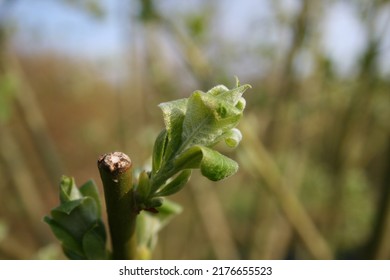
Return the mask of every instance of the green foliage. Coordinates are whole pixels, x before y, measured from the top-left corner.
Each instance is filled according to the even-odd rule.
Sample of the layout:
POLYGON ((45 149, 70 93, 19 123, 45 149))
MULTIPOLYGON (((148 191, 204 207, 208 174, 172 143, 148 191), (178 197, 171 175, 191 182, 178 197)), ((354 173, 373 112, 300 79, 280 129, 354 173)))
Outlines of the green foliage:
POLYGON ((92 180, 87 182, 78 189, 73 178, 69 177, 63 176, 60 185, 60 205, 51 211, 51 217, 48 216, 44 217, 44 221, 49 224, 55 236, 61 241, 64 253, 69 259, 108 259, 109 255, 106 249, 106 233, 104 225, 101 219, 101 206, 100 201, 95 183, 92 180))
POLYGON ((245 99, 241 96, 251 85, 240 85, 237 79, 236 87, 230 90, 222 85, 216 86, 205 93, 201 91, 195 91, 190 97, 163 103, 159 105, 162 110, 165 126, 157 138, 154 147, 151 172, 142 172, 139 177, 136 193, 139 209, 152 209, 162 200, 155 200, 159 197, 171 195, 181 190, 190 177, 192 169, 200 169, 202 175, 213 181, 218 181, 233 175, 238 169, 238 163, 213 149, 216 144, 224 140, 228 147, 234 148, 238 145, 242 137, 240 132, 236 127, 240 120, 245 106, 245 99))
MULTIPOLYGON (((225 141, 226 145, 233 148, 238 145, 242 137, 240 131, 235 128, 239 122, 245 107, 245 101, 241 95, 251 86, 247 85, 241 86, 237 80, 236 87, 230 90, 224 86, 217 86, 206 92, 196 91, 188 98, 160 104, 166 126, 157 137, 153 151, 152 170, 139 172, 138 180, 133 186, 131 195, 125 195, 132 200, 128 203, 133 204, 133 197, 135 197, 134 211, 137 215, 135 233, 137 237, 137 258, 150 258, 150 253, 154 248, 157 241, 157 234, 171 218, 181 212, 181 207, 167 200, 163 202, 162 198, 176 193, 182 189, 190 178, 192 169, 199 169, 204 176, 213 181, 218 181, 233 175, 238 169, 238 164, 233 160, 212 149, 218 142, 225 141)), ((69 259, 107 259, 111 257, 106 248, 106 237, 105 228, 101 218, 101 204, 95 184, 90 180, 78 189, 73 178, 63 176, 60 186, 60 205, 51 211, 51 217, 46 216, 44 220, 51 228, 55 236, 61 241, 64 252, 69 259)), ((121 176, 103 180, 104 188, 112 188, 111 181, 115 183, 115 188, 121 176)), ((108 219, 129 219, 130 213, 122 213, 108 219)), ((131 180, 122 183, 132 184, 131 180)))

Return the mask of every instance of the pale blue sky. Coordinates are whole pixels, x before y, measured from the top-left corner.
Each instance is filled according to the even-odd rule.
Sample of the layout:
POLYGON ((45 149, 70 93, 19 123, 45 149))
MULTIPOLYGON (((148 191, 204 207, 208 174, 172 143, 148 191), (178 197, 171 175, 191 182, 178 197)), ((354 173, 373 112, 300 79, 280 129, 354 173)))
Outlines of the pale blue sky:
MULTIPOLYGON (((102 20, 98 20, 77 8, 62 4, 63 1, 47 0, 30 1, 26 0, 17 0, 12 4, 6 4, 7 0, 0 0, 0 17, 4 17, 16 23, 15 45, 25 51, 49 50, 53 49, 68 54, 94 58, 121 54, 123 50, 122 40, 124 40, 120 17, 123 12, 121 8, 122 0, 102 1, 107 12, 106 17, 102 20)), ((273 41, 282 45, 287 42, 284 34, 276 34, 272 32, 272 27, 258 28, 256 33, 252 32, 253 27, 266 23, 273 17, 272 13, 271 0, 255 0, 225 1, 220 0, 213 3, 217 8, 217 18, 213 27, 228 44, 236 42, 238 47, 245 48, 255 48, 259 42, 273 41)), ((341 73, 347 73, 353 71, 355 59, 365 46, 367 34, 355 12, 346 1, 338 2, 334 0, 332 5, 325 6, 325 15, 322 23, 323 49, 337 64, 341 73)), ((199 10, 199 3, 208 3, 201 0, 189 0, 185 1, 171 0, 157 1, 159 8, 167 17, 177 13, 184 14, 199 10)), ((390 28, 383 28, 385 39, 381 50, 382 60, 381 58, 382 67, 386 72, 390 72, 390 28)), ((283 0, 285 11, 293 13, 297 10, 299 1, 293 0, 283 0)), ((384 25, 390 16, 390 6, 385 10, 378 20, 378 25, 384 25)), ((136 1, 132 1, 130 10, 137 9, 136 1)))

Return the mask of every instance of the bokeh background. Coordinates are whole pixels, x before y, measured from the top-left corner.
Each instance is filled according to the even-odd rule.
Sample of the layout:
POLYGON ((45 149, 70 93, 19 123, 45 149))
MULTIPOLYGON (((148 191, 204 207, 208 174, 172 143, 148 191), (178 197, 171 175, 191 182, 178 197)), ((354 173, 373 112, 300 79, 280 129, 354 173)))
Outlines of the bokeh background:
POLYGON ((107 1, 91 0, 0 0, 0 259, 63 259, 61 249, 42 217, 58 204, 58 182, 62 174, 74 176, 78 185, 93 177, 102 193, 96 161, 100 154, 117 150, 128 153, 138 168, 148 164, 154 140, 164 125, 158 103, 187 96, 197 89, 205 91, 217 84, 234 85, 234 76, 254 87, 246 93, 247 109, 240 125, 244 138, 237 150, 221 149, 239 162, 240 170, 236 175, 221 182, 209 182, 196 172, 187 187, 171 199, 183 205, 183 212, 161 231, 153 259, 390 259, 390 1, 294 0, 190 1, 156 0, 107 1))

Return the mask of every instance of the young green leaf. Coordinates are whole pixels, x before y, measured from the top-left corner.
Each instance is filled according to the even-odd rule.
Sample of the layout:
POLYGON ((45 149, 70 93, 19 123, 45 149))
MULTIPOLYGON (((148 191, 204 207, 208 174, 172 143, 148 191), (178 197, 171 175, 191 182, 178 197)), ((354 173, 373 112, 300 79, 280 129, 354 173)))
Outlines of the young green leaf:
POLYGON ((83 255, 82 247, 73 235, 64 228, 53 219, 47 216, 45 218, 44 216, 44 221, 49 225, 52 231, 55 236, 61 243, 63 248, 67 248, 68 251, 71 251, 78 255, 83 255))
POLYGON ((99 234, 98 224, 96 224, 96 225, 86 232, 83 237, 82 241, 82 245, 83 251, 87 259, 94 260, 105 260, 109 259, 109 255, 106 249, 105 248, 105 244, 106 240, 99 234))
POLYGON ((63 246, 63 251, 65 255, 68 259, 75 260, 86 260, 86 258, 83 253, 81 254, 77 254, 77 252, 72 250, 65 246, 63 246))
POLYGON ((181 99, 173 101, 162 103, 159 106, 163 113, 164 122, 166 127, 167 135, 168 138, 164 154, 164 159, 166 162, 170 160, 176 154, 177 150, 181 143, 182 136, 183 122, 185 117, 187 104, 188 99, 181 99))
POLYGON ((163 187, 162 188, 161 190, 157 192, 154 196, 158 197, 159 196, 168 196, 176 193, 181 190, 184 186, 189 180, 192 172, 188 168, 177 175, 173 180, 163 187))
POLYGON ((82 185, 79 189, 80 193, 85 197, 89 197, 93 199, 95 201, 97 208, 98 212, 97 214, 100 218, 101 214, 101 206, 100 199, 97 186, 93 180, 88 180, 87 182, 82 185))
POLYGON ((232 175, 237 172, 238 168, 238 164, 236 162, 229 158, 212 149, 198 145, 196 145, 188 149, 179 156, 175 161, 175 166, 177 169, 200 168, 202 175, 213 181, 218 181, 228 177, 232 175))
POLYGON ((230 90, 228 89, 224 86, 217 86, 208 91, 207 93, 216 97, 220 100, 225 102, 230 105, 237 106, 238 102, 242 100, 242 96, 245 91, 252 87, 249 85, 244 85, 242 86, 238 86, 230 90))
POLYGON ((79 199, 83 197, 76 185, 73 177, 62 176, 60 184, 60 202, 63 203, 73 200, 79 199))
POLYGON ((161 131, 155 142, 152 159, 152 171, 148 174, 147 181, 144 173, 140 174, 138 182, 135 187, 138 209, 156 212, 161 202, 158 198, 164 196, 168 196, 176 193, 183 188, 190 178, 191 169, 199 169, 204 176, 214 181, 221 180, 234 174, 238 169, 238 164, 233 160, 212 149, 219 142, 224 141, 228 147, 234 148, 238 145, 242 138, 241 132, 236 128, 242 116, 245 105, 245 99, 241 96, 251 85, 240 86, 237 78, 235 88, 229 89, 222 85, 214 87, 207 92, 195 91, 190 97, 159 104, 162 111, 165 125, 165 129, 161 131))
POLYGON ((69 208, 69 207, 62 205, 52 210, 51 213, 52 218, 61 226, 71 234, 75 238, 80 241, 85 231, 86 231, 92 226, 98 218, 97 213, 98 213, 96 205, 93 199, 87 197, 82 199, 77 207, 72 207, 71 212, 66 212, 69 208))
POLYGON ((51 217, 45 216, 44 220, 50 227, 55 235, 61 242, 63 250, 68 258, 77 259, 84 259, 107 258, 107 254, 105 246, 106 238, 106 234, 103 222, 101 220, 101 207, 96 186, 92 181, 88 181, 78 190, 73 178, 64 176, 61 181, 60 188, 60 205, 50 211, 51 217))
POLYGON ((165 154, 166 144, 168 139, 167 130, 163 129, 160 133, 156 139, 153 150, 152 163, 152 173, 155 174, 160 168, 163 162, 163 159, 165 154))
POLYGON ((242 112, 229 103, 220 101, 219 99, 209 94, 200 92, 193 93, 188 102, 186 116, 183 123, 182 145, 180 148, 180 152, 194 145, 211 146, 215 144, 217 139, 227 131, 235 127, 238 123, 242 115, 242 112))
POLYGON ((146 171, 142 171, 139 176, 139 181, 137 187, 136 185, 136 189, 138 196, 137 198, 142 202, 145 202, 148 198, 149 197, 151 188, 150 183, 149 176, 146 171))
POLYGON ((226 145, 232 148, 236 148, 242 139, 242 135, 239 129, 233 128, 225 134, 224 133, 223 137, 225 140, 226 145))

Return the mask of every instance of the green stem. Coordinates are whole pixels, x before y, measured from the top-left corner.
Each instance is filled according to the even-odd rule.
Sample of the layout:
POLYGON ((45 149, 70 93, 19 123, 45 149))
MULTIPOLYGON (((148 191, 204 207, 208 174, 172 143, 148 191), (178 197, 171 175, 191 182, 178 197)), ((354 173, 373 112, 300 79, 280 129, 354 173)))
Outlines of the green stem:
POLYGON ((108 153, 98 158, 98 167, 103 184, 110 232, 113 252, 113 259, 136 259, 136 237, 135 230, 137 213, 132 185, 132 164, 130 159, 126 154, 119 152, 108 153))
POLYGON ((171 167, 162 167, 157 173, 156 175, 152 177, 151 182, 151 194, 153 194, 157 192, 159 188, 160 187, 170 178, 178 172, 171 167))

